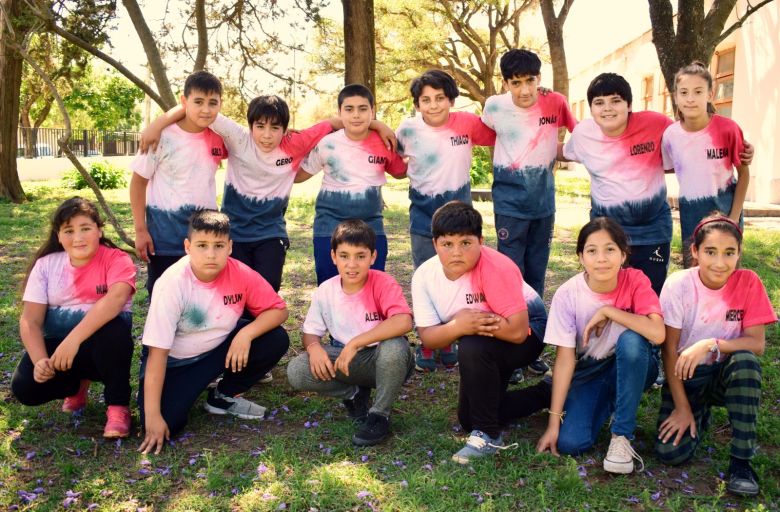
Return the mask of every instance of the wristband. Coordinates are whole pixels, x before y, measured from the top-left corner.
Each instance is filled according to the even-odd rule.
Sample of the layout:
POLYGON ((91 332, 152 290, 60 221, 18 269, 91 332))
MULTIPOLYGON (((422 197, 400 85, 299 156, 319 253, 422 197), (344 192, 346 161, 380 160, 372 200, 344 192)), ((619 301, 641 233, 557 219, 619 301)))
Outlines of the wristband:
POLYGON ((715 362, 719 362, 721 357, 721 353, 720 350, 719 345, 722 340, 718 339, 719 338, 714 338, 714 342, 715 342, 711 348, 709 350, 710 353, 715 354, 715 362))
POLYGON ((555 412, 549 409, 545 409, 545 413, 546 412, 551 415, 559 417, 561 424, 564 422, 564 418, 566 414, 566 411, 560 412, 555 412))

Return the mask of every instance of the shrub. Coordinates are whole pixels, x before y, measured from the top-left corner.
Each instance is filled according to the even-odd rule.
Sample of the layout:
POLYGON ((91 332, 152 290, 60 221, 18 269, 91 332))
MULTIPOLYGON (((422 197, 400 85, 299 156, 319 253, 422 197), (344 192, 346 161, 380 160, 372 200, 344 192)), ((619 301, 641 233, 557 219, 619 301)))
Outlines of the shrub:
MULTIPOLYGON (((125 171, 121 168, 114 166, 106 161, 101 162, 94 162, 90 164, 87 170, 100 189, 104 190, 121 188, 127 186, 127 181, 125 175, 125 171)), ((63 177, 64 186, 73 189, 80 190, 88 187, 87 182, 77 169, 71 168, 63 177)))
POLYGON ((472 166, 471 164, 470 172, 471 182, 472 186, 489 186, 492 182, 492 157, 490 147, 474 146, 473 151, 472 166))

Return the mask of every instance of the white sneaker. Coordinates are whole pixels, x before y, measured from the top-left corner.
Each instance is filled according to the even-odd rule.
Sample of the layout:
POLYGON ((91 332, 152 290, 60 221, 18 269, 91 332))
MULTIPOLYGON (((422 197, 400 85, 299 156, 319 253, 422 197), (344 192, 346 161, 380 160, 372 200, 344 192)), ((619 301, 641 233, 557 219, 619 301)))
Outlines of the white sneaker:
POLYGON ((631 474, 634 470, 634 459, 638 460, 641 465, 639 471, 643 471, 644 467, 643 460, 634 450, 626 437, 613 435, 609 447, 607 454, 603 462, 603 467, 605 471, 618 474, 631 474))

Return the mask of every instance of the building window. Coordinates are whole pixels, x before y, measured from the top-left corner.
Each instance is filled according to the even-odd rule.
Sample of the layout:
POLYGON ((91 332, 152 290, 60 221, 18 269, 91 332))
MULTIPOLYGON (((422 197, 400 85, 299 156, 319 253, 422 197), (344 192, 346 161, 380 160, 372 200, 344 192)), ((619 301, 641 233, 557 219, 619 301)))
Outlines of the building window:
POLYGON ((585 118, 585 100, 580 100, 578 104, 579 116, 579 120, 581 120, 585 118))
POLYGON ((715 53, 712 63, 712 69, 714 69, 714 105, 719 115, 731 118, 733 98, 734 76, 735 48, 731 48, 715 53))
POLYGON ((653 75, 648 75, 643 80, 643 88, 644 106, 644 110, 651 110, 653 105, 653 101, 654 91, 653 87, 654 79, 653 75))
POLYGON ((665 79, 662 79, 659 86, 659 90, 663 97, 663 113, 667 116, 673 119, 675 118, 673 106, 672 98, 666 85, 665 79))

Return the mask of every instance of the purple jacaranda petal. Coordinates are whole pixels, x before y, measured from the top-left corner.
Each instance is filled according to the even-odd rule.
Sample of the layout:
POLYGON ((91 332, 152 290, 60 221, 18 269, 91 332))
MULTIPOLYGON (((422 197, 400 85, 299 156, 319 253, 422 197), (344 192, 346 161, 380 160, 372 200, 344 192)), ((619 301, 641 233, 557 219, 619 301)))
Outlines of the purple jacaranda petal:
POLYGON ((446 486, 442 486, 441 489, 443 491, 449 491, 449 487, 445 485, 446 486))
POLYGON ((90 512, 98 509, 98 504, 96 503, 91 503, 87 506, 87 510, 90 511, 90 512))
POLYGON ((232 488, 231 490, 231 494, 236 495, 240 492, 239 491, 237 488, 232 488))
POLYGON ((287 508, 287 504, 283 502, 282 503, 281 502, 277 508, 277 510, 286 510, 287 508))
POLYGON ((687 480, 689 477, 688 473, 686 471, 682 471, 681 474, 682 479, 687 480))
POLYGON ((319 422, 317 421, 313 421, 311 424, 312 428, 315 428, 319 426, 319 422))
POLYGON ((264 464, 262 463, 258 465, 257 470, 258 475, 260 476, 264 474, 268 471, 268 467, 264 464))
POLYGON ((45 493, 45 489, 41 487, 37 487, 31 492, 33 492, 40 495, 45 493))
POLYGON ((100 495, 103 497, 107 497, 112 495, 113 494, 113 490, 105 489, 103 490, 101 490, 100 495))
POLYGON ((290 412, 290 410, 288 406, 283 404, 281 407, 284 412, 290 412))
POLYGON ((407 480, 403 480, 400 482, 400 486, 404 488, 408 488, 408 484, 407 480))
POLYGON ((369 460, 369 456, 367 455, 362 455, 360 459, 361 459, 361 462, 367 462, 369 460))
POLYGON ((433 388, 428 388, 427 393, 429 394, 433 394, 435 393, 435 389, 433 388))
POLYGON ((188 465, 191 466, 196 464, 197 462, 197 458, 195 457, 191 457, 188 461, 188 465))
POLYGON ((428 449, 426 453, 429 458, 432 458, 434 455, 433 451, 428 449))
POLYGON ((63 509, 64 508, 68 508, 78 500, 75 498, 65 498, 62 502, 63 509))
POLYGON ((211 491, 208 496, 211 498, 213 498, 217 496, 217 492, 215 491, 211 491))
POLYGON ((656 501, 660 498, 661 494, 661 492, 660 490, 652 494, 651 495, 650 497, 652 501, 656 501))
POLYGON ((81 496, 81 492, 75 492, 71 490, 67 490, 65 494, 67 496, 65 497, 73 498, 77 498, 81 496))
POLYGON ((360 490, 362 491, 357 492, 356 497, 359 499, 364 499, 372 495, 369 491, 365 490, 360 490))
POLYGON ((151 470, 148 470, 150 469, 143 467, 145 468, 140 468, 138 471, 139 474, 145 476, 151 474, 151 470))
POLYGON ((639 498, 635 496, 631 496, 627 498, 626 501, 630 503, 637 504, 641 502, 639 498))
POLYGON ((307 428, 311 428, 311 423, 310 421, 306 421, 304 424, 304 428, 309 429, 307 428))
POLYGON ((34 451, 30 451, 26 453, 25 457, 28 461, 36 457, 36 452, 34 451))
POLYGON ((585 467, 581 465, 582 466, 578 466, 578 473, 581 478, 585 478, 587 475, 587 471, 585 467))
POLYGON ((428 471, 432 471, 433 468, 431 464, 426 464, 422 466, 422 468, 428 470, 428 471))
POLYGON ((409 397, 409 395, 407 394, 403 394, 399 396, 399 399, 403 401, 407 400, 409 397))
POLYGON ((476 502, 479 504, 483 503, 484 499, 481 494, 477 493, 471 493, 470 495, 475 498, 476 502))

